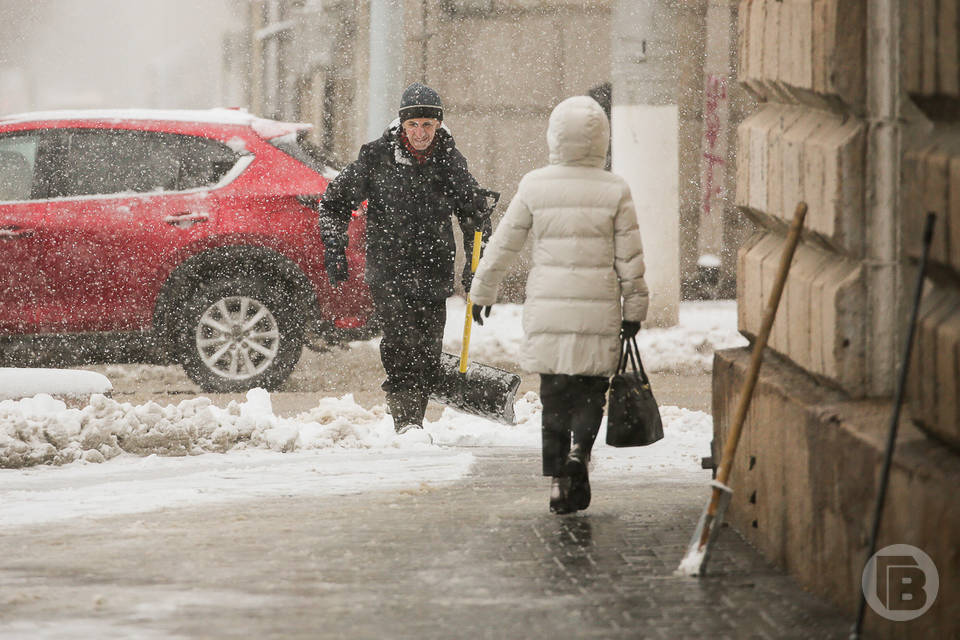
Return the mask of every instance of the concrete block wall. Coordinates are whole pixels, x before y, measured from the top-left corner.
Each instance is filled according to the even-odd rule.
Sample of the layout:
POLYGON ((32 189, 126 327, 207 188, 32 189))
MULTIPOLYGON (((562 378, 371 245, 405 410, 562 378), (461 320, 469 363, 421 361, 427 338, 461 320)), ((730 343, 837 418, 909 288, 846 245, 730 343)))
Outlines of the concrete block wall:
POLYGON ((865 98, 865 30, 849 27, 865 23, 866 2, 861 0, 751 0, 740 3, 740 79, 764 99, 782 101, 801 100, 824 105, 839 103, 855 111, 862 111, 865 98))
POLYGON ((865 118, 865 2, 861 0, 747 0, 739 3, 740 80, 764 102, 738 129, 736 204, 763 227, 768 238, 740 252, 738 276, 747 299, 742 299, 739 329, 750 336, 759 332, 764 305, 770 293, 788 225, 799 201, 808 205, 804 232, 768 347, 855 398, 873 394, 867 373, 872 364, 868 333, 872 312, 863 265, 868 259, 865 205, 866 185, 867 122, 865 118))
POLYGON ((908 258, 917 259, 921 249, 920 230, 927 212, 933 212, 937 218, 930 255, 931 268, 922 305, 912 366, 908 397, 918 427, 960 452, 960 55, 957 50, 960 39, 960 2, 923 0, 903 15, 903 86, 923 115, 915 117, 918 134, 907 141, 903 164, 902 230, 904 253, 908 258))
MULTIPOLYGON (((795 363, 818 377, 830 380, 860 396, 864 395, 865 379, 866 344, 863 330, 866 301, 866 283, 862 263, 807 244, 798 248, 778 309, 778 321, 774 323, 768 344, 769 348, 782 354, 788 354, 795 363)), ((745 331, 758 330, 772 289, 784 243, 778 234, 763 234, 763 238, 741 253, 738 271, 742 285, 738 299, 738 323, 745 331)))
POLYGON ((808 203, 806 228, 846 255, 862 257, 864 245, 864 216, 863 205, 864 181, 865 123, 859 119, 797 105, 768 103, 739 126, 738 141, 739 158, 749 157, 748 171, 738 172, 737 204, 789 224, 799 200, 808 203))
MULTIPOLYGON (((797 367, 776 357, 766 359, 742 435, 729 484, 734 490, 726 519, 772 562, 790 572, 808 589, 827 598, 854 616, 860 592, 861 572, 865 561, 889 415, 889 404, 872 400, 850 400, 846 394, 820 384, 797 367)), ((960 459, 904 419, 901 425, 877 548, 893 544, 909 544, 924 550, 935 563, 939 576, 939 592, 931 609, 911 622, 890 622, 867 609, 864 637, 877 639, 928 638, 956 638, 960 633, 955 603, 960 602, 960 550, 956 543, 956 532, 960 531, 960 505, 954 495, 960 484, 960 459)), ((713 409, 717 447, 721 447, 729 431, 750 358, 748 349, 719 352, 714 360, 713 409)))
MULTIPOLYGON (((886 20, 884 0, 743 0, 739 7, 740 79, 763 103, 738 129, 737 205, 762 229, 742 247, 738 262, 738 324, 743 334, 757 334, 796 202, 805 201, 809 208, 803 237, 794 259, 732 471, 730 521, 772 561, 790 571, 807 587, 855 613, 893 392, 925 214, 934 210, 938 220, 908 384, 908 392, 878 546, 908 543, 926 551, 940 571, 940 591, 933 609, 910 623, 892 623, 867 610, 868 637, 958 637, 960 626, 954 609, 960 593, 960 510, 954 497, 960 478, 960 109, 957 0, 902 0, 898 19, 886 20), (886 70, 900 70, 899 83, 886 70)), ((721 451, 745 375, 748 350, 718 354, 714 368, 714 451, 721 451)))
POLYGON ((960 89, 960 29, 958 2, 950 0, 910 0, 907 10, 903 12, 903 75, 904 89, 912 95, 939 95, 956 96, 960 89))

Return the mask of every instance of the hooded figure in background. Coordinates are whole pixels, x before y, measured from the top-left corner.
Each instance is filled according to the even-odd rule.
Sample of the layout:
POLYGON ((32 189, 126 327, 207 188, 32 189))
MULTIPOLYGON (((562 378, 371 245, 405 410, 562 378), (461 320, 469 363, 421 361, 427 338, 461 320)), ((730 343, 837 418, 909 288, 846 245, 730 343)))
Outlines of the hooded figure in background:
MULTIPOLYGON (((422 426, 427 403, 438 375, 446 315, 446 298, 454 293, 454 266, 456 247, 452 223, 453 216, 459 221, 468 257, 472 251, 475 226, 479 224, 489 236, 490 223, 485 198, 448 130, 442 127, 443 105, 436 91, 416 82, 403 91, 398 118, 379 138, 362 146, 358 157, 331 182, 321 200, 319 222, 325 250, 325 264, 331 286, 336 287, 349 277, 346 258, 347 228, 352 212, 366 199, 366 278, 384 336, 379 349, 387 378, 382 386, 398 433, 422 426)), ((471 277, 469 259, 462 275, 463 286, 469 291, 471 277)))
POLYGON ((541 374, 543 475, 553 477, 549 510, 555 513, 568 513, 587 508, 591 498, 586 466, 601 423, 609 377, 617 370, 622 337, 634 337, 647 314, 648 298, 640 233, 629 187, 623 178, 604 170, 609 142, 609 120, 599 104, 587 96, 566 99, 552 111, 548 127, 549 165, 525 174, 479 265, 471 291, 474 319, 482 325, 481 306, 488 316, 498 288, 529 236, 533 240, 532 265, 527 280, 523 319, 525 338, 520 356, 523 369, 541 374))

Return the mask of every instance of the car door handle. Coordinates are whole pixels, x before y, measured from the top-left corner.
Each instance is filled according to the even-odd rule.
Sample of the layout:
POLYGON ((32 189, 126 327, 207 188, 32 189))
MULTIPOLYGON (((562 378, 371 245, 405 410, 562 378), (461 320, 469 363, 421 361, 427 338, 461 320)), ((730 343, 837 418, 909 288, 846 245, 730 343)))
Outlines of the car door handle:
POLYGON ((35 230, 31 229, 22 228, 14 226, 7 226, 0 229, 0 239, 4 240, 28 237, 32 236, 35 232, 35 230))
POLYGON ((195 223, 209 221, 209 214, 203 213, 181 212, 176 214, 170 215, 163 218, 164 222, 168 224, 182 226, 187 225, 191 225, 195 223))

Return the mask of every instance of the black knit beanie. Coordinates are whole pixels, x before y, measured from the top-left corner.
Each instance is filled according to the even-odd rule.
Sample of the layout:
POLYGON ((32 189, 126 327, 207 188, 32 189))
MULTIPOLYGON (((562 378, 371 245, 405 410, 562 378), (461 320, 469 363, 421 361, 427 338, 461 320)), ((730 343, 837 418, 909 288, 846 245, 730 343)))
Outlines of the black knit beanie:
POLYGON ((402 96, 399 112, 399 118, 401 122, 413 118, 435 118, 442 121, 443 117, 443 109, 440 97, 434 90, 418 82, 414 82, 406 88, 402 96))

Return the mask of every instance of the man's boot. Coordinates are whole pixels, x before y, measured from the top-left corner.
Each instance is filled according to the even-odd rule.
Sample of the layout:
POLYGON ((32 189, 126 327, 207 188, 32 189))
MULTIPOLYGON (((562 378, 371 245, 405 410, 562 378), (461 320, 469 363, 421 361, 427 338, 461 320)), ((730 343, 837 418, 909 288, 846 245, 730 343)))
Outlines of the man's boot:
POLYGON ((425 392, 418 392, 417 397, 416 414, 415 412, 416 423, 422 427, 430 395, 425 392))
POLYGON ((419 408, 419 396, 413 392, 407 391, 401 392, 392 392, 387 394, 387 401, 391 414, 393 418, 395 431, 399 434, 403 433, 412 428, 422 428, 422 418, 417 419, 417 415, 419 408))

